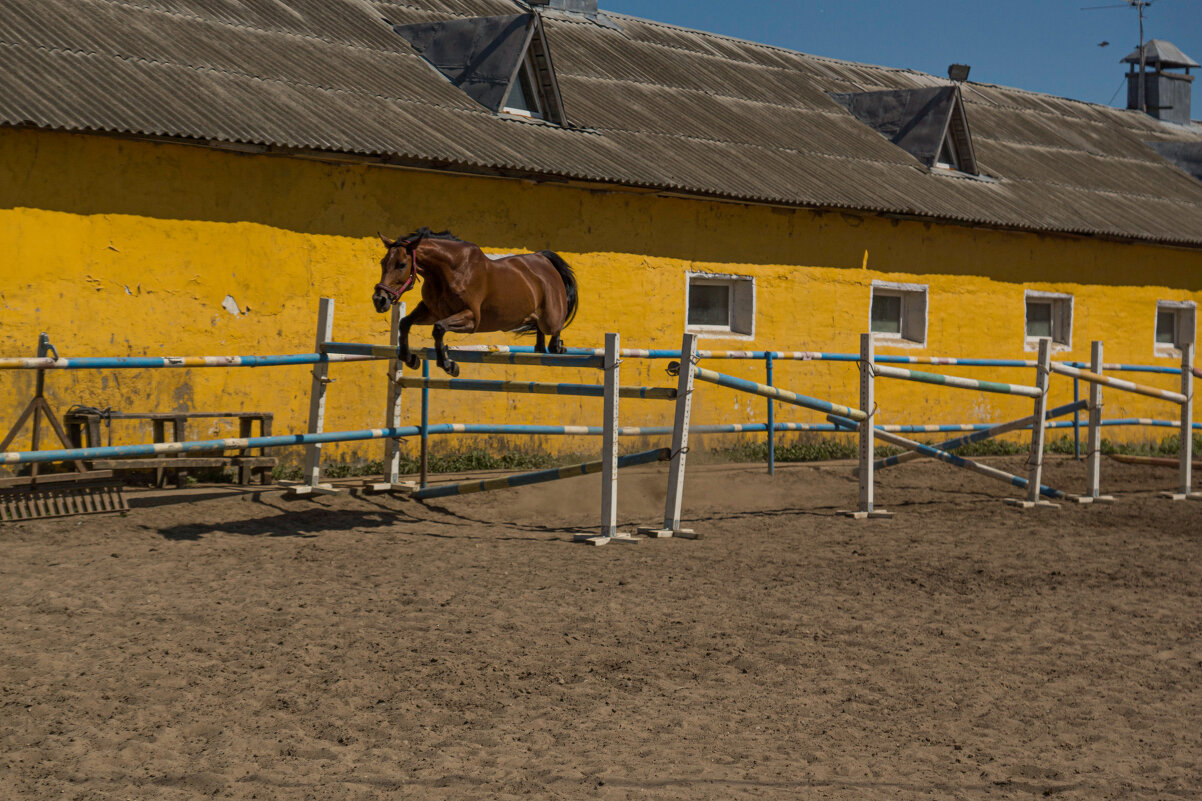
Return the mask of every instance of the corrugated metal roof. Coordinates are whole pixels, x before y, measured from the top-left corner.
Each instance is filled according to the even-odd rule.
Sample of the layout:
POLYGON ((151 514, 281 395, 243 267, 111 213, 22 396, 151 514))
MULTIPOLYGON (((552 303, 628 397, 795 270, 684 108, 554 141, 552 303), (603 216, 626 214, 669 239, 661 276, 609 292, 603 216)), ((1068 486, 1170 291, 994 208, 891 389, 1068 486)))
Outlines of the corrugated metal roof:
POLYGON ((733 200, 895 214, 1025 230, 1107 236, 1202 247, 1202 184, 1149 148, 1144 142, 1202 142, 1200 129, 1169 126, 1139 113, 979 83, 962 84, 979 167, 996 182, 960 179, 934 173, 843 109, 829 94, 948 86, 947 80, 918 72, 829 59, 620 15, 608 15, 617 27, 550 13, 544 23, 572 130, 493 115, 455 87, 420 57, 391 26, 525 11, 510 0, 239 0, 6 0, 0 6, 0 124, 249 144, 380 157, 416 165, 597 182, 733 200))

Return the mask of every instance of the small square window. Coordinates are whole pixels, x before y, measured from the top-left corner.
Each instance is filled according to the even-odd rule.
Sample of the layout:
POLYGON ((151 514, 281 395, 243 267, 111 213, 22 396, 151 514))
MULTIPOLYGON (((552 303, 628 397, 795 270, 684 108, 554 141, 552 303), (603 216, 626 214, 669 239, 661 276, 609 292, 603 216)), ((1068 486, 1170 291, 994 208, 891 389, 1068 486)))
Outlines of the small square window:
POLYGON ((873 281, 870 308, 870 330, 882 344, 926 345, 928 288, 924 285, 893 283, 873 281))
POLYGON ((1159 301, 1157 305, 1156 312, 1154 353, 1159 356, 1179 356, 1182 347, 1195 341, 1196 305, 1192 302, 1159 301))
POLYGON ((1032 291, 1027 291, 1025 299, 1025 347, 1029 350, 1037 349, 1039 339, 1050 338, 1055 349, 1060 350, 1071 348, 1071 339, 1073 300, 1072 295, 1032 291))
POLYGON ((754 333, 754 279, 744 276, 704 274, 688 274, 687 279, 687 327, 689 331, 703 335, 752 337, 754 333))

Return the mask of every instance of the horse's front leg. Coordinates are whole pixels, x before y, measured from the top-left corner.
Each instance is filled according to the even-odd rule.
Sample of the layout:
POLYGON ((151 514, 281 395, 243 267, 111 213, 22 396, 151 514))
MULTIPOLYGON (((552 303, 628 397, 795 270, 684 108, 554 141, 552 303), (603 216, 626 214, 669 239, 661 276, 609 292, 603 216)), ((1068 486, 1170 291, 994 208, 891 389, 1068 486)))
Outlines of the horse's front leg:
POLYGON ((421 360, 417 355, 410 352, 408 341, 410 330, 414 324, 429 324, 435 322, 425 302, 419 302, 413 312, 402 318, 399 324, 399 360, 411 369, 417 370, 421 364, 421 360))
POLYGON ((470 333, 475 331, 477 322, 475 313, 470 309, 467 309, 433 323, 433 334, 438 366, 453 377, 459 376, 459 366, 449 356, 443 340, 445 333, 449 331, 459 333, 470 333))

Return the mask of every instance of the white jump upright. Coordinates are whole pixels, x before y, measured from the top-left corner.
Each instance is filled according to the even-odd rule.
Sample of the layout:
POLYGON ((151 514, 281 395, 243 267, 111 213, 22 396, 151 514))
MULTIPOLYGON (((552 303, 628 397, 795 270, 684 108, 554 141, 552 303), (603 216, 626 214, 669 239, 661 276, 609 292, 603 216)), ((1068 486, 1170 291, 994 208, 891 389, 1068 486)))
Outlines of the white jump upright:
MULTIPOLYGON (((399 439, 386 439, 383 472, 383 482, 365 481, 363 486, 370 492, 386 492, 398 489, 412 489, 417 486, 415 482, 400 482, 400 465, 401 453, 399 439)), ((388 363, 386 421, 386 427, 395 428, 401 426, 402 412, 402 394, 400 383, 403 377, 403 363, 394 356, 388 363)), ((399 348, 400 341, 399 326, 400 320, 406 315, 406 304, 402 302, 394 305, 391 312, 390 345, 395 349, 399 348)))
POLYGON ((1192 488, 1193 448, 1193 395, 1195 383, 1194 368, 1195 343, 1182 344, 1181 381, 1181 394, 1183 398, 1181 402, 1180 431, 1180 463, 1178 492, 1164 493, 1163 497, 1175 500, 1202 500, 1202 493, 1194 492, 1192 488))
POLYGON ((682 340, 671 451, 671 462, 663 525, 661 528, 640 528, 639 533, 652 537, 679 537, 697 540, 701 536, 692 529, 681 528, 681 516, 692 402, 697 362, 697 335, 685 333, 682 340))
POLYGON ((1059 504, 1041 498, 1042 472, 1046 427, 1047 392, 1050 384, 1051 366, 1051 338, 1044 337, 1039 340, 1036 372, 1036 386, 1040 392, 1034 399, 1034 408, 1031 441, 1028 460, 1027 498, 1023 499, 1006 499, 1005 504, 1026 509, 1040 507, 1059 508, 1059 504))
POLYGON ((619 440, 618 433, 620 415, 619 410, 620 364, 620 334, 608 332, 605 336, 605 344, 603 368, 604 406, 602 465, 602 522, 600 535, 578 534, 573 537, 575 541, 603 545, 611 542, 636 543, 641 540, 631 534, 618 531, 617 516, 619 440))
MULTIPOLYGON (((327 388, 334 379, 329 378, 329 361, 321 360, 313 364, 308 434, 318 434, 323 431, 327 388)), ((290 488, 289 493, 294 495, 335 494, 344 491, 320 482, 322 443, 306 444, 303 484, 290 488)), ((332 338, 333 328, 334 302, 333 298, 321 298, 319 304, 318 321, 315 348, 315 353, 322 353, 324 344, 332 338)))
POLYGON ((872 333, 863 333, 860 342, 860 385, 859 406, 866 414, 866 418, 858 422, 859 446, 859 508, 855 510, 839 511, 840 515, 861 519, 893 517, 892 512, 875 509, 874 490, 875 425, 875 378, 876 374, 874 338, 872 333))
MULTIPOLYGON (((1102 431, 1103 399, 1103 384, 1099 382, 1091 382, 1089 392, 1089 422, 1087 440, 1088 455, 1086 459, 1087 477, 1087 486, 1085 495, 1074 498, 1077 502, 1086 503, 1114 502, 1114 496, 1102 495, 1100 484, 1102 449, 1101 437, 1102 431)), ((1099 375, 1103 374, 1104 367, 1103 352, 1103 342, 1094 340, 1091 344, 1091 371, 1099 375)))

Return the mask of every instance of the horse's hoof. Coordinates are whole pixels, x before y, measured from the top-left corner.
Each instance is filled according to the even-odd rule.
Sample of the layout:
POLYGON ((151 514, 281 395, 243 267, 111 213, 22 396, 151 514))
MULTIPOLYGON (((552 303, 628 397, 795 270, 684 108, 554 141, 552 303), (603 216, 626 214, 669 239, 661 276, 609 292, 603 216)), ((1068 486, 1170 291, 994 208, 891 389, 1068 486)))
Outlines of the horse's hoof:
POLYGON ((420 369, 421 364, 421 359, 415 354, 412 353, 402 359, 405 365, 414 370, 420 369))
POLYGON ((460 369, 458 363, 449 360, 443 367, 444 371, 453 378, 458 377, 460 373, 460 369))
POLYGON ((552 349, 552 353, 561 355, 567 353, 567 349, 565 345, 561 342, 555 345, 552 349))

